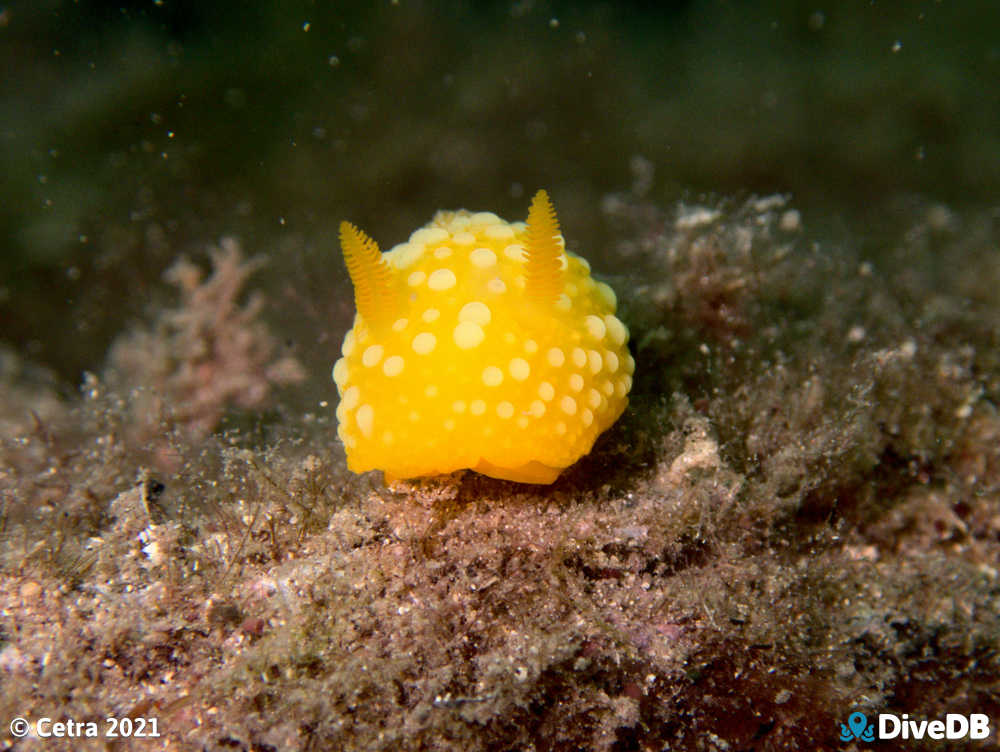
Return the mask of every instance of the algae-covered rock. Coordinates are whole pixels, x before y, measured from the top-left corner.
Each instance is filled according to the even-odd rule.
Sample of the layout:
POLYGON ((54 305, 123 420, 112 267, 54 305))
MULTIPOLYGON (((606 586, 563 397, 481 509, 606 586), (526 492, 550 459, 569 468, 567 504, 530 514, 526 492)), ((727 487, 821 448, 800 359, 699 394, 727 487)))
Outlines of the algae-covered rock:
MULTIPOLYGON (((996 722, 1000 615, 1000 342, 996 57, 989 10, 945 2, 911 9, 861 4, 802 12, 801 5, 613 4, 458 6, 445 15, 413 3, 164 3, 49 3, 1 8, 0 229, 0 593, 0 747, 14 749, 383 750, 759 750, 851 748, 841 731, 852 712, 932 719, 979 712, 996 722), (636 373, 627 411, 552 487, 522 485, 465 473, 386 484, 379 473, 351 474, 337 436, 331 368, 353 312, 349 283, 336 250, 337 221, 349 216, 393 244, 442 206, 514 216, 543 184, 559 207, 570 249, 616 290, 636 373), (97 721, 110 717, 156 720, 157 737, 138 740, 12 738, 6 724, 16 718, 97 721)), ((910 740, 915 747, 954 748, 955 741, 910 740)))

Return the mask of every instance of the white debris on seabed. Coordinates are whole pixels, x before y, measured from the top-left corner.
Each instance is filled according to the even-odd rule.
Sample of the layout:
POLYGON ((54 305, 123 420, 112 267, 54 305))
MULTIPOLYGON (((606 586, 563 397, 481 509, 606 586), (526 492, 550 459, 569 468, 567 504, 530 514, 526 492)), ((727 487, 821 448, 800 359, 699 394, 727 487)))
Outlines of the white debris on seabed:
POLYGON ((708 421, 704 419, 691 420, 685 427, 687 434, 685 440, 683 452, 674 459, 666 475, 667 482, 673 484, 681 484, 693 470, 714 470, 719 468, 721 464, 718 443, 709 433, 708 421))
POLYGON ((789 233, 796 232, 802 229, 801 216, 798 210, 793 209, 785 211, 782 215, 779 222, 779 226, 781 230, 789 233))
POLYGON ((708 225, 716 221, 721 216, 721 211, 717 209, 710 209, 706 207, 688 207, 682 206, 679 214, 675 222, 675 228, 680 231, 688 231, 700 228, 708 225))

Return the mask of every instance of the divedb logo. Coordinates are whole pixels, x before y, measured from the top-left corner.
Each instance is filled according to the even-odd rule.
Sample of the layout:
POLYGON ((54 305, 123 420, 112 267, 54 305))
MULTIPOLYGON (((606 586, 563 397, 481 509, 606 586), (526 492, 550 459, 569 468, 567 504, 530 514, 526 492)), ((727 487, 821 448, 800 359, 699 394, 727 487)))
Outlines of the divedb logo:
POLYGON ((849 715, 846 724, 840 723, 840 742, 888 740, 958 740, 962 739, 977 740, 986 739, 990 734, 990 720, 987 715, 978 713, 966 714, 948 713, 943 720, 911 719, 908 714, 899 715, 888 713, 880 713, 874 723, 869 722, 868 717, 863 713, 855 711, 849 715))

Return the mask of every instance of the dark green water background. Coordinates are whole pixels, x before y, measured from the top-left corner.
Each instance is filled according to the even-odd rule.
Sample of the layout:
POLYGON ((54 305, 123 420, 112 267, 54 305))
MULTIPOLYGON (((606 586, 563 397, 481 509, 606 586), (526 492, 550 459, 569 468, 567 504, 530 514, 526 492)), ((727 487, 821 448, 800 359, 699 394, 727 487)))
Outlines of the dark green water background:
POLYGON ((524 215, 531 192, 544 185, 553 194, 571 244, 606 274, 627 274, 611 251, 612 230, 599 212, 602 196, 632 186, 636 156, 656 169, 648 199, 662 205, 753 193, 790 193, 812 236, 831 245, 850 244, 872 257, 909 220, 906 207, 930 200, 962 212, 997 205, 1000 176, 1000 4, 983 2, 759 2, 607 3, 253 2, 43 0, 0 7, 0 341, 76 385, 83 369, 99 367, 111 338, 156 303, 171 299, 161 273, 180 252, 203 262, 205 247, 227 234, 238 237, 249 254, 267 253, 271 263, 254 280, 271 294, 270 317, 293 346, 306 350, 338 338, 350 316, 350 298, 334 234, 341 218, 356 220, 388 249, 441 208, 489 209, 511 219, 524 215))

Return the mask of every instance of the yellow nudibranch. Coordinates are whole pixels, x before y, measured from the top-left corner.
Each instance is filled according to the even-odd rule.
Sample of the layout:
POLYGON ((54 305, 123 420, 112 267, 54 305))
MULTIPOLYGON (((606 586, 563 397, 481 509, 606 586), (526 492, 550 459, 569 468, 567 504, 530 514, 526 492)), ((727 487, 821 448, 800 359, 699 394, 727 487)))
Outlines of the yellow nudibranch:
POLYGON ((383 254, 373 240, 347 221, 339 226, 342 249, 354 288, 357 314, 332 373, 342 399, 336 412, 351 471, 384 470, 387 480, 444 474, 466 467, 491 477, 546 485, 591 449, 598 435, 614 423, 626 407, 635 363, 627 349, 628 330, 616 316, 616 295, 608 285, 592 279, 587 261, 567 251, 548 193, 539 190, 532 202, 526 222, 509 223, 487 212, 442 211, 404 243, 383 254))

